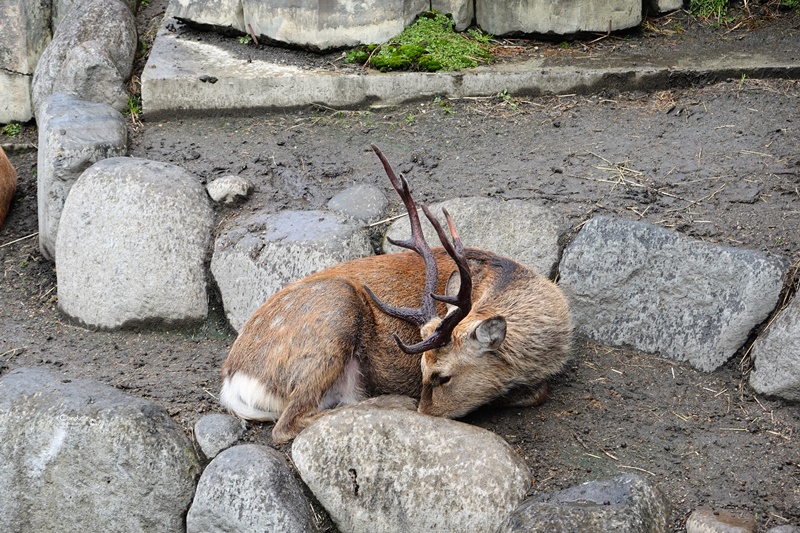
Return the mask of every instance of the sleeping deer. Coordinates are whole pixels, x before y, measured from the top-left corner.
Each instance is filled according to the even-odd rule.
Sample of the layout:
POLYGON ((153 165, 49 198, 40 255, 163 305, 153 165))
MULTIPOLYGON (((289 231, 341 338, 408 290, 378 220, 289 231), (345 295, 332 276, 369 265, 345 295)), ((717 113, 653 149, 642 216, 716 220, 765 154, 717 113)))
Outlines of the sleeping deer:
POLYGON ((457 418, 487 403, 511 406, 529 406, 543 402, 547 392, 546 380, 561 370, 570 350, 572 327, 566 299, 556 285, 543 276, 511 260, 480 249, 464 248, 449 213, 444 211, 452 242, 431 212, 423 207, 443 246, 432 250, 425 241, 417 211, 404 176, 397 177, 380 149, 372 146, 409 214, 412 230, 411 240, 392 243, 410 251, 353 260, 326 269, 291 284, 268 299, 246 322, 222 367, 221 405, 243 419, 277 421, 272 432, 276 444, 288 442, 325 410, 380 395, 397 394, 419 398, 418 412, 430 415, 457 418))

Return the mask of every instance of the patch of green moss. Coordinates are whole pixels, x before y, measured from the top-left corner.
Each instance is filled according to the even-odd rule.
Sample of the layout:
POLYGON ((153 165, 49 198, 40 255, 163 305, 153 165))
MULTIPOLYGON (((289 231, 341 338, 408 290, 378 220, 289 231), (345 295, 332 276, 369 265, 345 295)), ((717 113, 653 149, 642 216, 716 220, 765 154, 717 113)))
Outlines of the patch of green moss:
POLYGON ((371 45, 366 45, 355 48, 349 51, 345 55, 345 63, 352 63, 365 64, 377 46, 376 44, 369 44, 371 45))
POLYGON ((371 62, 372 66, 382 71, 395 70, 407 70, 421 58, 426 51, 426 47, 420 44, 405 44, 389 43, 381 47, 380 51, 372 57, 371 62))
POLYGON ((357 48, 347 54, 346 61, 353 62, 369 62, 370 66, 382 71, 396 70, 453 71, 476 66, 491 59, 489 48, 490 36, 473 29, 465 35, 454 31, 453 17, 433 11, 423 14, 409 27, 375 51, 375 44, 368 52, 366 47, 357 48), (350 61, 351 53, 354 60, 350 61))
POLYGON ((435 72, 444 69, 441 61, 435 58, 430 54, 424 54, 418 59, 417 64, 420 70, 435 72))

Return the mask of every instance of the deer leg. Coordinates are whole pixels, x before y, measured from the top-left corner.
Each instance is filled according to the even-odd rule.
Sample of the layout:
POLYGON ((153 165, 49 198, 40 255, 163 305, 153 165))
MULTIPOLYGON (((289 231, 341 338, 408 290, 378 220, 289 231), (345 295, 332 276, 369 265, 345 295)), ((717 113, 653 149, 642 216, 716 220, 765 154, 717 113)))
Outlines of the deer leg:
MULTIPOLYGON (((287 405, 283 413, 277 421, 272 433, 274 442, 278 444, 283 444, 293 439, 304 429, 312 424, 320 417, 344 406, 360 402, 367 398, 362 381, 361 366, 354 355, 344 367, 336 380, 319 402, 315 399, 308 401, 293 397, 287 405)), ((416 403, 413 399, 402 396, 382 396, 370 400, 371 404, 377 407, 394 408, 402 405, 416 411, 416 403)))
POLYGON ((296 340, 292 348, 297 351, 284 375, 287 392, 287 403, 272 432, 274 441, 278 444, 290 441, 327 409, 359 401, 365 397, 362 363, 357 356, 359 333, 364 326, 365 303, 347 282, 340 280, 329 280, 326 284, 327 295, 338 304, 316 313, 311 323, 303 325, 319 334, 309 333, 296 340))
POLYGON ((494 401, 493 405, 500 407, 530 407, 539 405, 545 401, 548 395, 548 385, 545 380, 535 385, 521 385, 511 390, 503 396, 494 401))
POLYGON ((323 412, 317 411, 316 406, 294 401, 290 401, 286 408, 276 423, 272 431, 273 442, 278 445, 287 443, 294 439, 301 431, 312 424, 323 412))
POLYGON ((328 367, 318 366, 298 378, 298 382, 291 394, 288 402, 271 433, 276 444, 280 444, 290 441, 305 428, 309 426, 321 415, 336 407, 357 402, 365 398, 362 375, 361 365, 355 355, 343 357, 340 352, 337 357, 327 357, 333 364, 328 367))

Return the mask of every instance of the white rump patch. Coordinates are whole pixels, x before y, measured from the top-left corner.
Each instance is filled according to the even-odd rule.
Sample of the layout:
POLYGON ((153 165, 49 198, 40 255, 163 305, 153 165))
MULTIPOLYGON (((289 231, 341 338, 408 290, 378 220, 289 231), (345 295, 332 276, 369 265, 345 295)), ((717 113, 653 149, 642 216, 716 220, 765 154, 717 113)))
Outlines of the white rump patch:
POLYGON ((227 376, 223 381, 220 393, 220 401, 221 405, 239 417, 247 420, 268 421, 276 421, 286 406, 286 401, 282 398, 270 393, 261 382, 240 372, 236 372, 231 376, 227 376))

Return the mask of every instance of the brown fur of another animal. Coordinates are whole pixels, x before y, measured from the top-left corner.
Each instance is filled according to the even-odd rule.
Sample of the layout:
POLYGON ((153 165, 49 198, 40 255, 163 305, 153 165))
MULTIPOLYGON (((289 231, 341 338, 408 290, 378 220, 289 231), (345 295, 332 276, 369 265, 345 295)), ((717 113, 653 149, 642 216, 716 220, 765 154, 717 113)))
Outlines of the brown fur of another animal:
POLYGON ((9 211, 13 197, 17 187, 17 174, 2 148, 0 148, 0 227, 1 229, 9 211))

